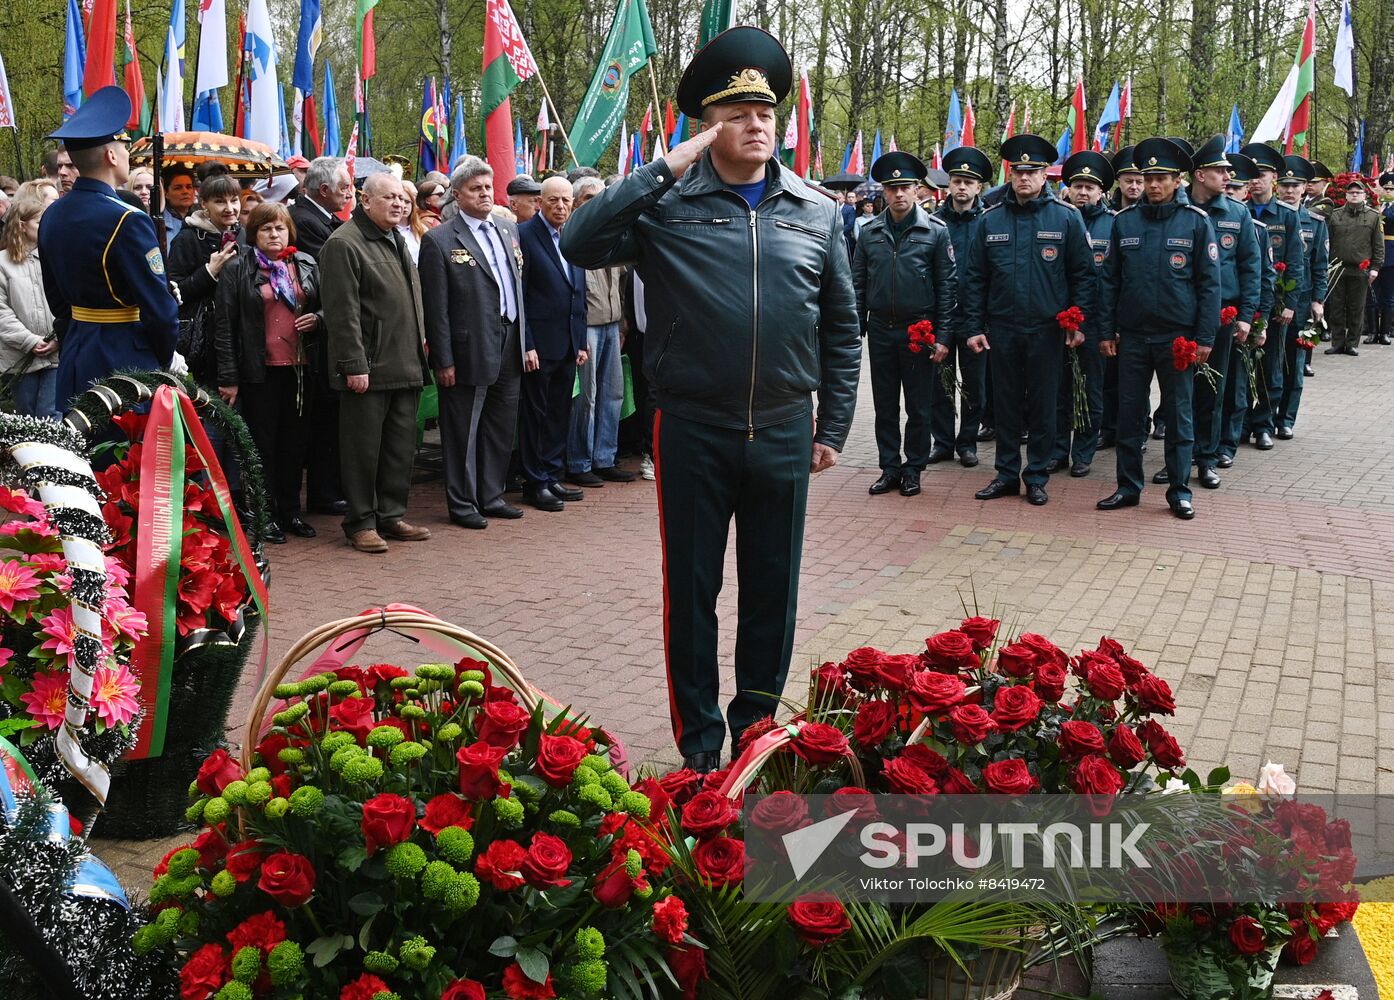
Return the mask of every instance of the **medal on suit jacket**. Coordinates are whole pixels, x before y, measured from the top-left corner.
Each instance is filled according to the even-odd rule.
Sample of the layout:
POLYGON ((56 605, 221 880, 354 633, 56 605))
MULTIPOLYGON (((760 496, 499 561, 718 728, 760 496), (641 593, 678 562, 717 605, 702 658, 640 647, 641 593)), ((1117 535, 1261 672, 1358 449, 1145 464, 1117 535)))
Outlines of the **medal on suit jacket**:
POLYGON ((463 248, 459 248, 451 250, 451 259, 454 264, 468 264, 471 266, 477 266, 477 260, 471 255, 469 251, 463 248))
POLYGON ((512 246, 515 260, 519 273, 521 273, 524 265, 523 254, 520 244, 517 239, 513 239, 512 246))

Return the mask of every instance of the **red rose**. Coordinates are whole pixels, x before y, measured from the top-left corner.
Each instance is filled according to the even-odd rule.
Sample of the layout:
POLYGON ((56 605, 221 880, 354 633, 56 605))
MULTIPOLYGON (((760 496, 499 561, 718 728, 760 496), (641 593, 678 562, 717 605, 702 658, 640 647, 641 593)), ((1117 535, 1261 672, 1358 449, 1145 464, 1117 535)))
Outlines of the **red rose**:
POLYGON ((1236 950, 1241 954, 1254 955, 1264 951, 1267 944, 1263 927, 1254 917, 1244 915, 1236 918, 1229 927, 1229 937, 1236 950))
POLYGON ((961 705, 949 712, 949 725, 956 740, 966 746, 975 746, 983 741, 996 728, 992 719, 980 705, 961 705))
POLYGON ((1132 691, 1141 706, 1147 713, 1174 715, 1176 707, 1171 689, 1165 681, 1153 674, 1145 674, 1133 685, 1132 691))
POLYGON ((989 764, 983 768, 982 775, 988 791, 999 794, 1014 795, 1026 794, 1039 789, 1039 781, 1031 774, 1025 761, 1017 758, 1010 758, 989 764))
MULTIPOLYGON (((199 867, 209 870, 213 870, 217 863, 225 857, 228 851, 228 844, 221 828, 205 828, 190 846, 200 853, 199 867)), ((180 847, 170 852, 175 853, 180 847)))
POLYGON ((650 801, 650 816, 653 822, 660 824, 666 822, 666 816, 669 809, 673 804, 671 799, 659 780, 652 777, 647 777, 635 782, 632 786, 633 790, 645 795, 650 801))
POLYGON ((220 748, 213 751, 201 766, 196 779, 199 790, 205 795, 212 797, 218 797, 227 784, 243 778, 242 769, 226 750, 220 748))
POLYGON ((1066 670, 1063 666, 1053 663, 1047 663, 1040 666, 1032 683, 1035 691, 1045 702, 1056 703, 1063 697, 1068 677, 1066 670))
POLYGON ((693 945, 681 945, 668 949, 666 956, 667 962, 682 991, 683 1000, 695 1000, 700 984, 709 978, 704 949, 693 945))
POLYGON ((846 735, 838 728, 825 723, 808 722, 802 724, 792 742, 793 752, 815 767, 825 767, 835 763, 848 753, 848 741, 846 735))
POLYGON ((964 772, 954 767, 947 767, 943 777, 936 779, 940 786, 940 790, 943 794, 954 795, 964 795, 977 794, 979 790, 964 772))
POLYGON ((1137 734, 1146 745, 1155 762, 1161 767, 1168 770, 1175 770, 1185 766, 1184 755, 1176 739, 1154 720, 1148 719, 1137 726, 1137 734))
POLYGON ((527 857, 527 851, 519 844, 512 840, 505 839, 492 842, 476 859, 475 872, 481 879, 487 881, 500 891, 510 891, 520 887, 526 883, 520 871, 527 857))
POLYGON ((925 640, 926 650, 924 655, 926 661, 933 669, 948 673, 958 673, 976 669, 981 665, 978 657, 977 648, 972 639, 963 631, 951 630, 933 635, 925 640))
POLYGON ((850 652, 841 665, 853 685, 864 691, 875 688, 882 683, 880 668, 886 654, 871 647, 861 647, 850 652))
POLYGON ((1126 680, 1120 668, 1113 662, 1099 657, 1089 663, 1085 677, 1085 684, 1091 694, 1096 698, 1106 701, 1113 701, 1122 696, 1126 688, 1126 680))
POLYGON ((482 801, 489 800, 502 792, 506 798, 505 788, 511 790, 511 786, 503 785, 499 777, 499 767, 508 750, 482 742, 478 742, 460 749, 456 754, 459 767, 459 792, 467 799, 482 801))
POLYGON ((739 818, 738 810, 731 799, 716 791, 704 790, 691 798, 682 809, 681 827, 699 839, 705 840, 718 835, 739 818))
POLYGON ((979 616, 973 616, 963 620, 960 625, 959 630, 969 637, 973 644, 975 651, 980 652, 989 648, 995 639, 1000 625, 1000 620, 979 616))
POLYGON ((472 808, 469 803, 454 793, 444 793, 434 797, 426 804, 424 817, 419 821, 419 825, 432 834, 436 834, 446 827, 457 826, 467 830, 472 828, 474 821, 472 808))
POLYGON ((842 905, 828 893, 810 893, 798 898, 787 907, 787 917, 799 939, 813 948, 822 948, 850 930, 851 923, 842 905))
POLYGON ((1080 760, 1071 779, 1071 786, 1076 792, 1093 795, 1113 795, 1121 791, 1124 782, 1116 767, 1104 757, 1091 755, 1080 760))
POLYGON ((895 727, 897 715, 895 708, 885 701, 866 701, 858 709, 854 720, 853 735, 859 745, 865 749, 870 749, 878 745, 888 737, 895 727))
POLYGON ((856 812, 856 818, 864 822, 870 822, 880 818, 871 792, 866 789, 850 786, 845 786, 835 790, 824 802, 825 813, 829 817, 847 812, 856 812))
POLYGON ((743 879, 745 854, 743 841, 731 838, 722 837, 701 842, 692 852, 693 860, 699 874, 716 889, 732 885, 739 885, 743 879))
POLYGON ((339 1000, 370 1000, 380 992, 391 992, 390 988, 387 983, 377 976, 369 973, 364 973, 355 980, 345 985, 339 995, 339 1000))
POLYGON ((512 1000, 549 1000, 555 996, 552 977, 549 971, 544 983, 538 983, 527 976, 515 960, 505 969, 502 979, 502 984, 505 994, 512 1000))
POLYGON ((883 762, 882 775, 891 791, 903 794, 932 794, 938 791, 938 787, 933 779, 922 769, 902 758, 898 757, 883 762))
POLYGON ((558 735, 543 735, 540 739, 535 770, 552 787, 561 788, 569 784, 576 769, 588 753, 585 744, 572 736, 558 735))
POLYGON ((1062 758, 1068 760, 1079 759, 1089 755, 1105 753, 1104 737, 1098 728, 1089 722, 1072 720, 1062 723, 1059 739, 1059 745, 1062 758))
POLYGON ((846 674, 839 664, 830 661, 824 663, 813 672, 813 679, 819 705, 826 705, 844 701, 849 693, 846 674))
POLYGON ((393 794, 379 794, 364 802, 361 823, 367 853, 371 856, 381 848, 392 846, 409 838, 415 826, 415 806, 412 800, 393 794))
POLYGON ((887 655, 883 657, 880 666, 880 684, 889 690, 899 692, 905 690, 913 674, 922 667, 921 657, 911 654, 887 655))
POLYGON ((346 699, 332 706, 329 712, 330 729, 350 732, 360 744, 364 743, 369 733, 378 724, 373 717, 374 704, 372 699, 364 697, 346 699))
POLYGON ((779 790, 759 800, 749 814, 749 824, 757 829, 780 836, 808 825, 809 817, 807 805, 802 797, 790 791, 779 790))
POLYGON ((518 745, 531 720, 531 713, 516 703, 500 699, 487 702, 483 705, 478 731, 479 739, 488 744, 510 749, 518 745))
POLYGON ((456 979, 450 983, 442 993, 440 1000, 487 1000, 487 994, 483 985, 477 981, 466 979, 456 979))
POLYGON ((1013 677, 1023 679, 1030 679, 1038 668, 1039 658, 1035 650, 1021 642, 1016 642, 1001 647, 998 651, 997 668, 1000 673, 1013 677))
POLYGON ((259 762, 269 770, 273 776, 280 775, 285 772, 287 765, 279 760, 279 752, 291 746, 290 740, 282 733, 271 732, 256 745, 256 752, 259 762))
POLYGON ((292 792, 294 786, 292 776, 287 773, 277 775, 273 776, 271 783, 273 790, 273 794, 277 797, 288 798, 292 792))
POLYGON ((966 685, 958 676, 934 671, 921 671, 911 679, 906 695, 915 709, 927 715, 937 715, 961 703, 966 691, 966 685))
POLYGON ((1292 935, 1285 944, 1282 951, 1283 957, 1294 964, 1304 966, 1311 963, 1316 957, 1318 950, 1318 944, 1314 937, 1312 930, 1305 920, 1291 919, 1289 925, 1292 935))
POLYGON ((1043 705, 1036 693, 1028 685, 1016 685, 1000 687, 996 694, 992 716, 992 720, 1001 732, 1016 732, 1038 718, 1043 705))
POLYGON ((661 776, 656 780, 670 798, 674 805, 680 806, 701 788, 702 776, 690 769, 684 768, 661 776))
POLYGON ((572 852, 561 838, 538 831, 533 836, 520 870, 527 883, 535 889, 543 889, 551 887, 564 887, 572 884, 564 877, 572 861, 572 852))
POLYGON ((682 900, 676 896, 667 896, 655 903, 652 910, 652 926, 656 937, 671 944, 681 944, 686 933, 688 924, 688 913, 682 900))
POLYGON ((239 884, 247 881, 256 873, 269 849, 256 840, 248 840, 230 846, 227 850, 225 861, 226 868, 239 884))
POLYGON ((196 950, 180 971, 180 987, 182 1000, 204 1000, 219 990, 228 980, 230 969, 230 959, 221 946, 215 943, 208 943, 196 950))
POLYGON ((312 863, 304 856, 283 851, 269 856, 262 865, 258 887, 286 908, 296 908, 307 902, 313 894, 316 878, 316 874, 312 863))
POLYGON ((1118 725, 1109 736, 1107 743, 1108 754, 1114 763, 1125 770, 1131 769, 1145 759, 1145 750, 1135 733, 1127 725, 1118 725))
POLYGON ((905 747, 900 755, 901 758, 911 763, 922 770, 937 781, 946 774, 949 768, 948 762, 943 756, 923 744, 916 743, 905 747))
POLYGON ((596 901, 606 908, 615 909, 625 906, 638 886, 645 883, 642 876, 636 879, 627 873, 625 855, 617 853, 611 863, 596 877, 593 892, 596 901))
POLYGON ((1063 651, 1044 636, 1030 632, 1022 634, 1017 641, 1035 653, 1039 662, 1049 662, 1056 663, 1063 667, 1068 664, 1068 657, 1063 651))
POLYGON ((286 939, 286 931, 284 923, 271 911, 265 911, 247 918, 226 935, 234 956, 242 947, 255 947, 261 950, 264 955, 268 955, 275 946, 286 939))
POLYGON ((1287 266, 1285 262, 1279 261, 1274 263, 1274 268, 1277 273, 1281 274, 1285 273, 1287 266))

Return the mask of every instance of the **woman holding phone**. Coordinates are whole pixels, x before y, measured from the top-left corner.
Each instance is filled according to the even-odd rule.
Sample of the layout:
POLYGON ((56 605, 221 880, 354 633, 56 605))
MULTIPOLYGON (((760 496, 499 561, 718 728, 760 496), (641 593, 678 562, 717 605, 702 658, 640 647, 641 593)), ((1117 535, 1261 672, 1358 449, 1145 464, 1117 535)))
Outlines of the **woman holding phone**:
POLYGON ((239 219, 241 190, 238 181, 226 174, 216 174, 205 179, 199 189, 201 207, 186 216, 183 226, 171 244, 168 263, 169 278, 177 285, 181 300, 179 350, 196 380, 211 389, 216 386, 216 360, 213 347, 212 307, 221 272, 237 251, 241 230, 239 219))

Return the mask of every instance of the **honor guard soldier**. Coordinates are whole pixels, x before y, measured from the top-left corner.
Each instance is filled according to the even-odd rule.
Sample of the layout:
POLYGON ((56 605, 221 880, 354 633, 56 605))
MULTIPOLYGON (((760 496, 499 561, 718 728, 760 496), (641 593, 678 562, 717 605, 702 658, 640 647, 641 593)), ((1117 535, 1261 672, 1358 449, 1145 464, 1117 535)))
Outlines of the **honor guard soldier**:
POLYGON ((1365 317, 1365 302, 1370 285, 1378 280, 1386 265, 1385 249, 1387 245, 1383 239, 1380 213, 1369 205, 1367 183, 1359 173, 1351 173, 1343 176, 1344 190, 1337 193, 1344 199, 1344 204, 1330 213, 1328 222, 1331 245, 1331 258, 1339 269, 1339 275, 1333 283, 1328 301, 1327 318, 1333 344, 1324 352, 1329 355, 1354 352, 1365 317), (1370 261, 1367 269, 1360 268, 1364 261, 1370 261))
MULTIPOLYGON (((1247 374, 1241 362, 1235 366, 1234 343, 1248 338, 1261 297, 1264 246, 1260 247, 1258 231, 1246 207, 1224 193, 1231 178, 1231 163, 1225 152, 1225 138, 1218 134, 1202 145, 1193 160, 1192 183, 1187 189, 1188 202, 1206 213, 1215 232, 1219 255, 1221 314, 1229 307, 1235 310, 1234 318, 1227 326, 1219 322, 1208 364, 1221 374, 1214 388, 1204 377, 1197 377, 1194 386, 1194 453, 1198 481, 1203 488, 1216 489, 1221 483, 1217 468, 1227 396, 1246 388, 1247 374)), ((1166 482, 1164 469, 1159 481, 1166 482)))
POLYGON ((1311 163, 1299 155, 1290 154, 1284 157, 1286 168, 1278 182, 1279 199, 1298 213, 1301 238, 1305 249, 1304 276, 1297 289, 1300 297, 1294 320, 1287 328, 1283 350, 1283 386, 1277 395, 1278 403, 1275 424, 1275 437, 1284 440, 1291 439, 1302 395, 1307 361, 1306 349, 1297 347, 1298 336, 1308 327, 1308 317, 1315 323, 1322 322, 1328 289, 1329 249, 1329 233, 1327 221, 1321 214, 1310 211, 1303 203, 1308 184, 1315 178, 1315 172, 1311 163))
POLYGON ((1038 506, 1047 503, 1048 468, 1056 436, 1056 411, 1063 356, 1060 343, 1076 347, 1085 341, 1084 331, 1062 331, 1057 315, 1074 306, 1088 319, 1095 308, 1096 274, 1082 216, 1073 208, 1059 201, 1046 186, 1046 167, 1055 161, 1055 145, 1037 135, 1021 134, 1005 140, 1000 151, 1009 175, 1009 191, 1005 199, 982 213, 972 240, 963 283, 963 327, 970 335, 965 343, 974 352, 991 351, 996 431, 995 477, 975 498, 985 501, 1019 493, 1024 480, 1029 503, 1038 506), (1026 468, 1021 467, 1022 431, 1028 434, 1026 468))
MULTIPOLYGON (((986 357, 965 348, 970 334, 984 331, 966 331, 962 328, 963 306, 961 294, 956 311, 953 340, 949 347, 949 356, 943 364, 957 367, 960 392, 957 402, 942 379, 935 379, 931 388, 931 427, 935 445, 930 461, 950 458, 956 452, 963 467, 978 466, 977 445, 982 427, 984 398, 986 391, 986 357), (955 435, 955 406, 958 402, 958 426, 955 435)), ((991 161, 979 149, 961 145, 943 156, 943 169, 946 175, 948 195, 936 214, 947 226, 956 261, 960 267, 966 259, 976 223, 983 210, 981 194, 984 185, 993 175, 991 161)))
MULTIPOLYGON (((1372 284, 1367 315, 1368 343, 1376 343, 1388 346, 1394 343, 1394 266, 1386 266, 1372 284)), ((1394 257, 1394 170, 1387 170, 1379 176, 1378 183, 1386 263, 1394 257)), ((1357 354, 1355 348, 1348 348, 1345 353, 1353 356, 1357 354)))
POLYGON ((880 475, 868 492, 875 496, 897 489, 906 497, 920 493, 920 476, 931 455, 930 405, 933 385, 940 381, 938 363, 951 358, 952 316, 956 295, 954 252, 946 225, 915 203, 915 196, 927 167, 909 152, 897 151, 879 157, 872 166, 871 178, 882 185, 888 208, 865 224, 860 231, 852 264, 852 278, 859 322, 867 339, 880 475), (921 321, 930 321, 935 341, 932 347, 911 339, 908 328, 921 321), (905 400, 904 457, 902 462, 900 407, 902 392, 905 400))
POLYGON ((1312 212, 1321 214, 1325 218, 1329 218, 1331 212, 1336 207, 1332 198, 1328 196, 1328 189, 1335 178, 1332 172, 1322 161, 1314 159, 1310 161, 1313 171, 1313 178, 1306 185, 1304 203, 1312 212))
POLYGON ((153 221, 118 197, 115 190, 127 182, 129 171, 129 150, 125 126, 131 115, 131 102, 124 89, 110 86, 99 89, 50 138, 61 140, 79 174, 70 193, 51 205, 41 219, 38 241, 44 288, 61 345, 56 396, 61 409, 92 384, 122 369, 164 369, 172 365, 178 330, 178 305, 169 288, 153 221))
POLYGON ((838 206, 779 163, 774 108, 788 94, 793 76, 789 57, 775 37, 755 27, 737 26, 718 35, 694 55, 677 86, 679 109, 703 130, 592 198, 568 221, 561 235, 561 252, 580 268, 633 265, 644 286, 647 318, 645 369, 656 402, 653 441, 664 577, 663 630, 673 732, 686 766, 706 773, 719 767, 728 723, 733 747, 750 724, 778 710, 795 638, 798 575, 810 474, 833 466, 850 429, 861 365, 858 320, 838 206), (736 693, 722 719, 716 605, 732 517, 737 527, 738 620, 735 643, 736 693))
MULTIPOLYGON (((1099 332, 1095 329, 1085 345, 1077 348, 1064 348, 1066 360, 1072 350, 1076 352, 1087 398, 1088 426, 1082 429, 1074 428, 1072 368, 1067 368, 1060 381, 1055 447, 1049 472, 1068 467, 1071 477, 1088 476, 1099 443, 1103 404, 1103 358, 1098 348, 1099 332)), ((1070 156, 1062 166, 1062 181, 1068 186, 1064 198, 1080 210, 1088 236, 1096 272, 1101 272, 1106 260, 1115 212, 1106 204, 1105 195, 1113 183, 1114 173, 1110 161, 1099 152, 1081 151, 1070 156)))
POLYGON ((1205 211, 1177 200, 1181 173, 1191 170, 1191 158, 1170 139, 1147 139, 1137 145, 1133 157, 1145 176, 1146 202, 1126 209, 1116 216, 1100 289, 1100 328, 1107 331, 1100 350, 1119 356, 1119 416, 1117 452, 1117 490, 1096 505, 1105 511, 1138 505, 1144 484, 1142 454, 1151 380, 1155 374, 1160 385, 1166 430, 1165 449, 1168 478, 1167 502, 1173 514, 1186 521, 1194 517, 1189 480, 1193 446, 1193 385, 1196 372, 1189 367, 1178 371, 1174 363, 1177 340, 1193 341, 1199 365, 1208 360, 1217 330, 1220 308, 1219 254, 1212 227, 1205 211))
POLYGON ((1288 325, 1302 320, 1295 315, 1301 299, 1300 289, 1305 279, 1306 256, 1297 212, 1276 199, 1276 182, 1288 169, 1282 153, 1263 143, 1250 143, 1241 151, 1255 160, 1261 177, 1250 184, 1250 210, 1253 217, 1267 226, 1270 246, 1280 288, 1267 331, 1268 348, 1263 353, 1262 373, 1256 372, 1257 398, 1251 401, 1243 432, 1245 439, 1252 436, 1255 447, 1262 451, 1274 447, 1274 434, 1284 381, 1284 356, 1282 348, 1288 325))

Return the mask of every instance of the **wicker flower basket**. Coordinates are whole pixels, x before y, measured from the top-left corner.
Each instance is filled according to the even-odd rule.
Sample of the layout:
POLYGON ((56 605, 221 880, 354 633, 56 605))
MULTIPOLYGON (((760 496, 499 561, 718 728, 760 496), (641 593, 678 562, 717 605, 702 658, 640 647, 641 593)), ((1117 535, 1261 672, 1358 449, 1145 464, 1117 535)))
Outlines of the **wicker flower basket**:
MULTIPOLYGON (((1234 994, 1228 973, 1218 967, 1212 955, 1206 949, 1187 949, 1166 950, 1172 986, 1184 1000, 1209 1000, 1234 994)), ((1269 948, 1258 957, 1255 969, 1250 975, 1248 984, 1251 997, 1267 997, 1272 995, 1274 974, 1282 948, 1281 943, 1269 948)))

